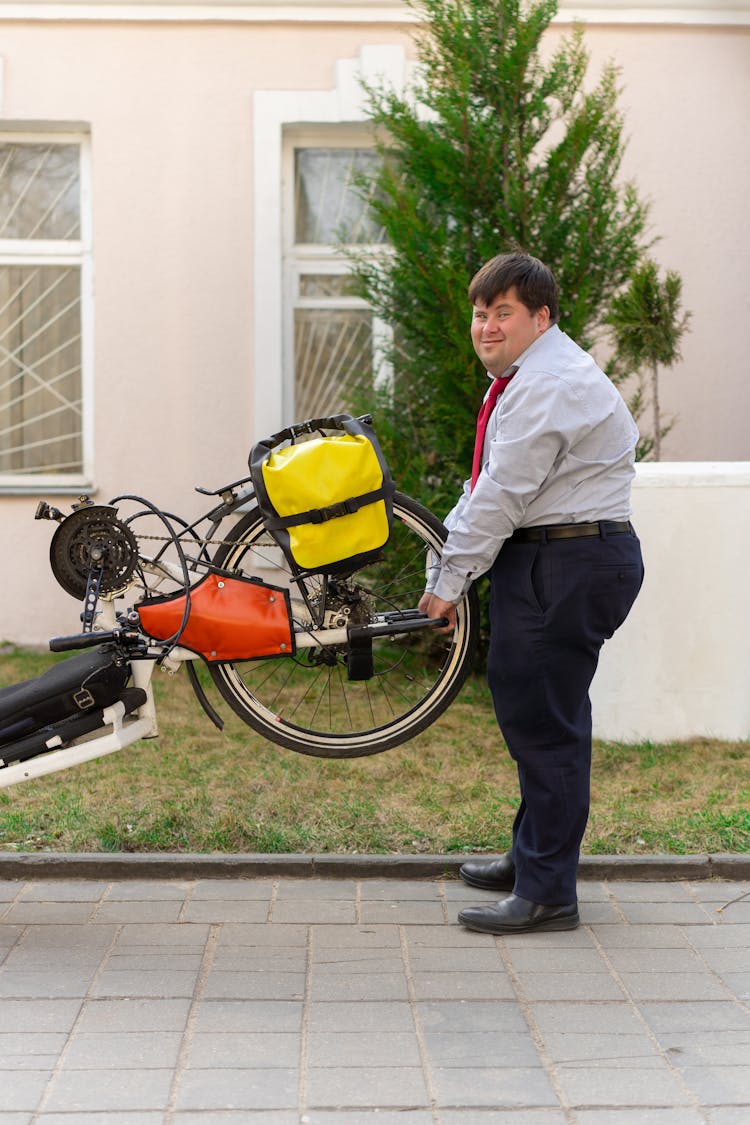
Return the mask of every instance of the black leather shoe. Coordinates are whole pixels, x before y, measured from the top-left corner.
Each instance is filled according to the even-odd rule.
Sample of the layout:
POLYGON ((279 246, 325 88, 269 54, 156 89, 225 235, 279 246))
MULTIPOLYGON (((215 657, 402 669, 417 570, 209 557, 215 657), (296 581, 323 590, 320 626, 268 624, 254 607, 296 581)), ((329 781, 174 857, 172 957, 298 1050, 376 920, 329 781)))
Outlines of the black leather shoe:
POLYGON ((468 886, 495 891, 513 891, 515 882, 515 868, 510 855, 506 853, 495 861, 468 861, 459 868, 459 876, 468 886))
POLYGON ((556 906, 544 906, 511 894, 504 900, 488 906, 467 908, 459 913, 458 919, 461 924, 472 930, 485 933, 496 934, 523 933, 534 931, 558 931, 575 929, 579 923, 578 903, 556 906))

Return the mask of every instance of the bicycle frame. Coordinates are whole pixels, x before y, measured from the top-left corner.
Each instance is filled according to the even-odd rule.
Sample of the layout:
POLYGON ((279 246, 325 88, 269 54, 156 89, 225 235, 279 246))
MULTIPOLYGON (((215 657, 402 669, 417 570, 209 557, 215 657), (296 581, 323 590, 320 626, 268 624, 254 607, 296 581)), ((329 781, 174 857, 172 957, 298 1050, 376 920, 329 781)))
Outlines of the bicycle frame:
MULTIPOLYGON (((224 725, 205 696, 192 665, 206 656, 179 643, 179 635, 162 641, 144 633, 136 609, 118 610, 118 605, 134 587, 132 579, 109 593, 92 588, 92 567, 90 563, 83 605, 84 632, 50 640, 51 651, 62 652, 110 644, 115 647, 129 666, 133 685, 145 693, 145 701, 128 715, 120 701, 102 710, 102 728, 62 746, 54 734, 43 749, 0 769, 0 789, 117 752, 135 742, 159 736, 152 681, 155 666, 172 675, 185 663, 198 699, 211 720, 220 728, 224 725)), ((170 529, 166 544, 151 559, 138 553, 137 570, 151 579, 150 594, 168 579, 182 586, 186 602, 185 621, 189 618, 191 578, 212 568, 210 548, 223 521, 247 507, 255 497, 248 477, 211 491, 198 487, 197 492, 221 501, 191 524, 159 511, 142 498, 126 495, 115 498, 107 508, 117 511, 116 506, 130 500, 148 507, 124 523, 126 529, 143 515, 157 514, 170 529), (178 546, 179 565, 163 557, 170 544, 178 546), (186 547, 194 553, 188 559, 186 547)), ((395 638, 413 631, 445 625, 445 619, 431 620, 417 610, 378 613, 365 623, 350 624, 336 611, 326 610, 324 599, 317 608, 308 596, 304 574, 291 578, 298 588, 291 595, 289 618, 294 650, 324 649, 370 643, 373 637, 395 638)), ((36 518, 56 520, 62 527, 69 518, 42 501, 37 508, 36 518)), ((83 496, 71 515, 100 508, 83 496)), ((237 659, 253 659, 251 652, 237 659)), ((4 748, 0 745, 0 766, 4 748)), ((279 653, 280 660, 291 654, 279 653)))

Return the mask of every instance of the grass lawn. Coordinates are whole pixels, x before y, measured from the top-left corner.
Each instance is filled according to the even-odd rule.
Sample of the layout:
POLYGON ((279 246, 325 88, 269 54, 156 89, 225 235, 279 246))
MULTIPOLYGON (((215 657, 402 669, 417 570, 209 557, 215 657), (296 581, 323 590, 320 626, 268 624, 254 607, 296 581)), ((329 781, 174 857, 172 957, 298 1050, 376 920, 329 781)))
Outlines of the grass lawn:
MULTIPOLYGON (((505 849, 518 800, 515 770, 499 735, 483 680, 471 680, 444 718, 412 742, 374 757, 343 761, 308 758, 265 742, 231 714, 223 703, 217 704, 227 726, 219 733, 202 713, 183 672, 172 679, 156 674, 156 693, 161 736, 96 761, 0 791, 0 849, 7 851, 162 851, 284 853, 442 853, 505 849)), ((587 854, 746 852, 750 850, 750 743, 702 739, 684 743, 594 744, 592 815, 583 846, 587 854)), ((8 648, 0 658, 0 685, 39 674, 52 658, 8 648)))

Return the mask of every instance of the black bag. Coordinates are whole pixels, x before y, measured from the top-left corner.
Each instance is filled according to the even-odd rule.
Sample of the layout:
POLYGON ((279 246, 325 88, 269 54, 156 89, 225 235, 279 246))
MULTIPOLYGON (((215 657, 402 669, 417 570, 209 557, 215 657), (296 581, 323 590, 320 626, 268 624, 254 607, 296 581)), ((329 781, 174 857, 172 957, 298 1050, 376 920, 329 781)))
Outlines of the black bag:
POLYGON ((2 757, 2 747, 39 729, 71 717, 77 717, 109 706, 119 699, 129 677, 129 666, 115 651, 112 645, 103 645, 98 648, 75 655, 53 666, 36 678, 0 689, 0 757, 2 757))

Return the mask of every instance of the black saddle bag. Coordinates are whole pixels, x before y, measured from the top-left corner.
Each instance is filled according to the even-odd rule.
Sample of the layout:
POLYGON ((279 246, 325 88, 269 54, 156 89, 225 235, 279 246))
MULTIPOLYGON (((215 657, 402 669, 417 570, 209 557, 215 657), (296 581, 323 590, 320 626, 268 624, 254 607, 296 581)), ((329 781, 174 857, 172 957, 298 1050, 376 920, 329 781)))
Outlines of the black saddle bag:
POLYGON ((53 666, 36 678, 0 689, 0 748, 40 729, 68 718, 77 717, 109 706, 121 698, 129 677, 129 667, 112 645, 104 645, 98 648, 73 656, 53 666))

